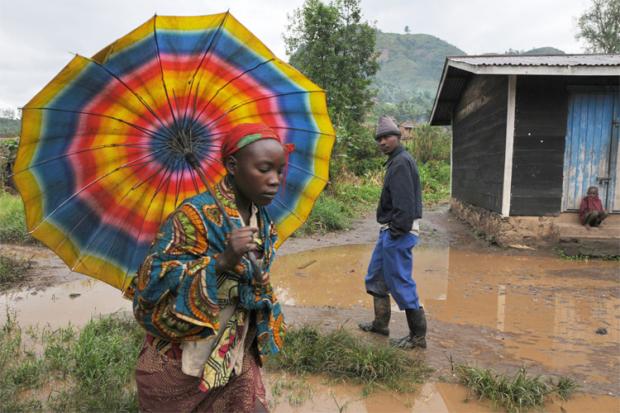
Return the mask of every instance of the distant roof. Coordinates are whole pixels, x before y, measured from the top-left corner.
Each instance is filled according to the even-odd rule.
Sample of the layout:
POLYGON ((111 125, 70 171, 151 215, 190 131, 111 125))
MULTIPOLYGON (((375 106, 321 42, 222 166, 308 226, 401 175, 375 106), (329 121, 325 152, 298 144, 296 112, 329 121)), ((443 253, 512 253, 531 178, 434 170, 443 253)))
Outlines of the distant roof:
POLYGON ((582 54, 578 55, 493 55, 471 56, 460 56, 448 57, 448 60, 456 64, 461 63, 472 67, 489 66, 495 67, 500 66, 520 67, 527 66, 572 67, 586 66, 590 67, 597 66, 620 66, 620 54, 591 54, 585 55, 582 54))
POLYGON ((431 125, 450 125, 452 110, 471 75, 519 75, 578 76, 620 76, 620 54, 579 54, 577 55, 493 55, 471 56, 452 56, 446 58, 441 79, 435 99, 430 120, 431 125))

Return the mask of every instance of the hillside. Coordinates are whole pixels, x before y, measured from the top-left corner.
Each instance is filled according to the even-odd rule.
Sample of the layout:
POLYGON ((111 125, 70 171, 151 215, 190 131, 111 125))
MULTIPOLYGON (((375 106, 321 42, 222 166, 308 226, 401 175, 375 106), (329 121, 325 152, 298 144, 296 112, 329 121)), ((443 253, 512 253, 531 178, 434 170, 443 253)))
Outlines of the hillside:
MULTIPOLYGON (((464 51, 434 36, 426 34, 408 34, 386 33, 377 31, 376 48, 379 54, 380 69, 376 76, 375 85, 378 89, 378 102, 383 103, 396 103, 414 100, 419 105, 428 106, 429 111, 438 85, 446 56, 465 55, 464 51)), ((525 51, 509 49, 506 53, 535 55, 544 54, 565 54, 562 50, 551 47, 540 47, 525 51)))
POLYGON ((378 31, 376 47, 380 54, 379 61, 381 67, 376 76, 376 85, 379 90, 378 99, 383 102, 397 102, 408 99, 411 95, 427 92, 434 96, 446 56, 464 55, 465 52, 450 44, 434 36, 425 34, 407 34, 385 33, 378 31))

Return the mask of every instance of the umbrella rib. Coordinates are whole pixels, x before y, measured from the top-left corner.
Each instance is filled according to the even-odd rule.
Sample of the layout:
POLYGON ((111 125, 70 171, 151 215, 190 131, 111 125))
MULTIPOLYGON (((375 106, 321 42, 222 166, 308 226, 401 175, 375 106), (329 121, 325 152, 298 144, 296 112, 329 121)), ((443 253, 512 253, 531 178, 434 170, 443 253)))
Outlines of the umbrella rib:
MULTIPOLYGON (((216 44, 216 39, 219 40, 219 37, 222 32, 222 29, 230 13, 231 12, 227 11, 221 21, 216 32, 212 38, 207 48, 203 54, 200 61, 193 74, 190 81, 190 88, 189 93, 191 96, 192 89, 194 84, 195 78, 198 72, 203 65, 205 59, 211 50, 214 44, 216 44)), ((189 98, 186 103, 183 119, 185 122, 189 105, 189 98)), ((193 96, 193 105, 195 110, 198 95, 196 92, 193 96)), ((197 93, 200 83, 200 81, 197 86, 196 91, 197 93)), ((208 61, 210 63, 210 55, 208 61)))
MULTIPOLYGON (((86 214, 79 220, 77 224, 72 227, 70 231, 68 231, 68 234, 72 233, 84 220, 90 216, 92 215, 90 214, 86 214)), ((66 236, 52 249, 55 250, 62 246, 69 238, 70 237, 66 236)), ((114 189, 118 188, 121 184, 125 182, 125 180, 130 178, 130 176, 128 176, 123 180, 119 181, 114 187, 114 189)), ((147 163, 145 163, 139 167, 141 169, 147 165, 147 163)), ((123 198, 120 199, 124 199, 124 196, 123 198)), ((95 212, 97 211, 92 211, 95 212)))
MULTIPOLYGON (((122 169, 133 166, 135 164, 149 157, 154 155, 158 152, 162 151, 164 149, 160 149, 160 150, 149 153, 142 157, 122 165, 105 174, 89 183, 78 191, 74 193, 68 198, 66 199, 40 221, 30 232, 30 233, 34 232, 45 222, 62 207, 91 186, 97 183, 105 178, 110 175, 122 169)), ((146 163, 151 161, 145 161, 146 163)))
POLYGON ((281 201, 276 198, 274 198, 273 202, 277 203, 284 209, 294 216, 301 222, 305 221, 299 217, 295 212, 290 209, 281 201))
MULTIPOLYGON (((93 232, 89 238, 89 240, 84 248, 80 249, 82 251, 88 252, 90 247, 95 240, 97 240, 97 235, 108 226, 100 225, 97 230, 93 232)), ((74 271, 84 260, 87 254, 80 254, 80 256, 76 263, 71 267, 71 271, 74 271)), ((120 201, 124 200, 133 190, 133 187, 126 191, 123 195, 119 200, 120 201)), ((109 251, 114 247, 114 242, 108 242, 109 248, 103 256, 106 257, 109 255, 109 251)), ((111 211, 116 211, 122 206, 122 202, 117 202, 115 206, 111 211)), ((115 214, 110 214, 115 217, 118 221, 118 216, 115 214)), ((141 199, 141 197, 138 197, 138 203, 141 199)))
POLYGON ((324 178, 318 176, 305 168, 299 166, 295 164, 289 162, 288 165, 289 167, 293 167, 293 168, 306 173, 307 174, 317 179, 326 183, 328 183, 328 180, 324 178))
POLYGON ((309 129, 293 127, 285 126, 279 126, 275 125, 277 126, 269 126, 270 128, 275 129, 283 129, 295 131, 313 133, 313 134, 322 135, 330 137, 336 138, 336 135, 332 133, 328 133, 326 132, 313 130, 309 129))
MULTIPOLYGON (((97 239, 97 236, 105 226, 101 225, 90 237, 87 245, 80 250, 88 251, 93 242, 97 239)), ((83 258, 81 256, 80 259, 73 265, 71 269, 72 271, 76 268, 83 262, 83 258)), ((132 186, 121 198, 119 201, 121 201, 127 197, 134 189, 132 186)), ((105 254, 102 256, 108 256, 110 251, 114 245, 114 243, 110 242, 109 247, 105 254)), ((118 201, 116 207, 112 210, 116 210, 122 205, 118 201)), ((142 197, 138 197, 136 204, 142 200, 142 197)))
POLYGON ((139 131, 145 133, 154 139, 162 142, 166 142, 168 140, 166 136, 160 134, 132 123, 113 116, 107 115, 91 112, 80 111, 65 109, 46 107, 26 107, 22 110, 45 110, 52 111, 85 115, 89 116, 100 117, 117 121, 138 130, 139 131))
POLYGON ((64 154, 49 158, 43 160, 29 165, 27 167, 17 171, 14 171, 10 177, 12 177, 22 173, 28 170, 45 164, 51 162, 64 158, 83 153, 106 148, 115 147, 126 147, 147 148, 150 146, 146 145, 133 145, 129 144, 125 145, 117 144, 111 144, 107 145, 102 145, 88 148, 77 151, 64 153, 64 154))
POLYGON ((197 120, 209 107, 213 101, 218 95, 222 90, 240 78, 249 73, 264 65, 269 63, 275 60, 275 58, 272 58, 260 63, 249 69, 247 69, 243 72, 230 80, 219 88, 200 111, 199 113, 192 116, 194 120, 197 120))
MULTIPOLYGON (((145 219, 140 227, 138 235, 136 239, 139 242, 142 233, 144 229, 144 225, 146 221, 146 218, 155 198, 159 192, 162 187, 164 183, 171 175, 171 169, 169 164, 167 164, 164 172, 159 183, 150 200, 144 215, 145 219), (168 176, 168 178, 165 177, 168 176)), ((124 279, 128 279, 127 278, 131 269, 130 266, 136 254, 138 249, 136 248, 133 253, 129 262, 125 275, 124 279)), ((162 209, 165 209, 165 203, 162 203, 162 209)), ((161 218, 159 224, 157 225, 161 225, 161 218)), ((151 179, 149 177, 147 180, 151 179)))
POLYGON ((160 51, 159 42, 157 34, 157 28, 156 24, 157 16, 156 14, 153 19, 153 24, 154 38, 156 49, 156 53, 161 75, 161 79, 163 87, 166 97, 167 101, 175 127, 178 129, 179 127, 170 99, 164 75, 163 66, 161 59, 160 51))
POLYGON ((124 82, 118 75, 114 73, 102 64, 90 58, 82 56, 84 58, 93 63, 104 70, 111 76, 119 82, 133 95, 140 101, 154 118, 159 122, 162 127, 172 134, 172 132, 164 123, 154 111, 147 102, 124 82))
MULTIPOLYGON (((168 179, 168 184, 164 193, 164 202, 163 200, 159 221, 157 222, 163 222, 166 203, 168 196, 170 188, 170 184, 172 181, 172 179, 168 179)), ((180 161, 180 160, 181 159, 177 158, 174 163, 174 168, 171 168, 170 174, 170 178, 172 178, 172 176, 180 161)), ((174 205, 175 210, 176 209, 176 205, 174 205)))
POLYGON ((209 123, 203 126, 197 130, 197 133, 216 124, 221 120, 231 113, 246 105, 254 103, 261 101, 279 97, 295 95, 301 94, 320 93, 326 93, 322 90, 306 90, 304 91, 300 91, 281 93, 262 97, 246 101, 233 106, 233 107, 209 123))

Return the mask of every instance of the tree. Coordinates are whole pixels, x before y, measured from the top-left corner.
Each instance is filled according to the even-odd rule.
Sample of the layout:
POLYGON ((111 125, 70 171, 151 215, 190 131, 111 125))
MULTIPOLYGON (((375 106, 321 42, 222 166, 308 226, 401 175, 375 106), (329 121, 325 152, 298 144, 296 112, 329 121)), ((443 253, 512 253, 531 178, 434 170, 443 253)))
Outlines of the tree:
POLYGON ((410 32, 410 29, 408 25, 407 24, 404 28, 404 32, 407 34, 411 33, 410 32))
POLYGON ((620 0, 592 0, 592 6, 579 18, 578 22, 579 32, 575 38, 585 40, 588 52, 616 53, 620 53, 620 0))
POLYGON ((290 58, 290 63, 305 74, 326 91, 329 110, 335 123, 346 130, 353 131, 364 119, 373 102, 374 92, 371 88, 372 79, 378 69, 377 56, 375 52, 376 29, 367 22, 363 21, 359 0, 332 0, 328 3, 318 0, 306 0, 301 8, 297 9, 289 17, 289 23, 285 36, 286 51, 290 58))

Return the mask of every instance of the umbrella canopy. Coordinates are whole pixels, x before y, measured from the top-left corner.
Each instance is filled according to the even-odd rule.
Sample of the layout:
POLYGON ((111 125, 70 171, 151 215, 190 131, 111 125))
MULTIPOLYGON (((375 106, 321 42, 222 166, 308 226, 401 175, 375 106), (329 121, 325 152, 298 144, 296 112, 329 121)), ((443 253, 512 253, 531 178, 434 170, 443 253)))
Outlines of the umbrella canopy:
POLYGON ((329 161, 335 136, 327 111, 325 93, 295 69, 277 58, 251 33, 227 12, 218 15, 182 17, 156 16, 90 58, 78 55, 23 108, 22 133, 15 166, 14 180, 25 204, 27 225, 32 234, 57 253, 72 270, 89 275, 122 289, 126 287, 143 259, 162 222, 183 200, 207 189, 187 160, 187 152, 193 153, 208 181, 217 183, 225 172, 219 154, 221 138, 238 123, 261 122, 274 129, 285 142, 295 144, 295 151, 290 154, 285 185, 268 208, 282 242, 303 223, 327 181, 329 161))

